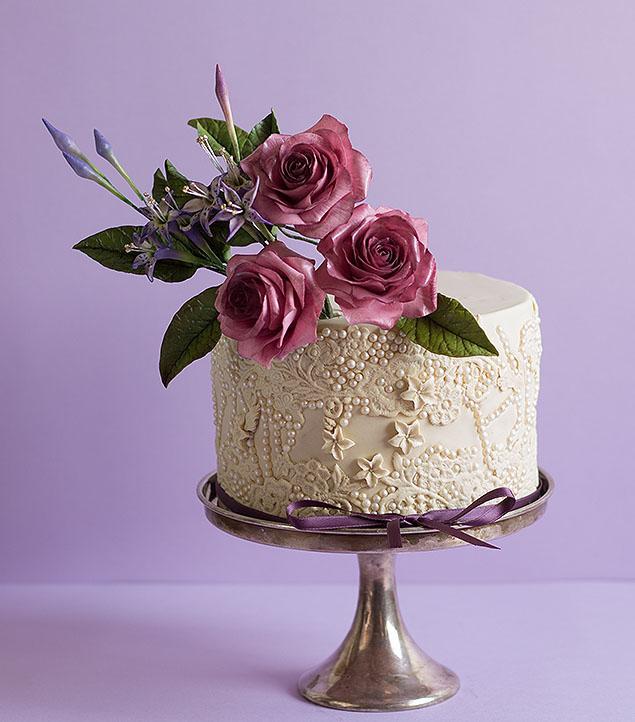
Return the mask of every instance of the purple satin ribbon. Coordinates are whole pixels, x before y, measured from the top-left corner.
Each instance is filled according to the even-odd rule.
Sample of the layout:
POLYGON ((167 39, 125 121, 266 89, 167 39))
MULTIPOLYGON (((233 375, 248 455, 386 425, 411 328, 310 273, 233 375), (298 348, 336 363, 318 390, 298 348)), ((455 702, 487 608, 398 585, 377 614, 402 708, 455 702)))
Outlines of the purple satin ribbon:
POLYGON ((300 530, 329 530, 349 528, 386 528, 389 548, 402 548, 401 526, 417 526, 447 534, 472 545, 496 549, 500 548, 467 533, 463 529, 483 526, 496 522, 508 512, 536 501, 543 493, 542 483, 533 493, 518 499, 508 487, 499 487, 485 493, 463 509, 438 509, 419 514, 402 515, 395 513, 378 514, 355 512, 347 513, 345 509, 329 503, 317 500, 301 500, 290 503, 287 507, 287 520, 249 507, 236 500, 224 491, 218 482, 211 482, 211 491, 226 508, 236 513, 268 521, 287 522, 300 530), (318 508, 344 512, 339 515, 311 516, 299 517, 294 513, 303 508, 318 508), (497 503, 487 504, 498 499, 497 503))

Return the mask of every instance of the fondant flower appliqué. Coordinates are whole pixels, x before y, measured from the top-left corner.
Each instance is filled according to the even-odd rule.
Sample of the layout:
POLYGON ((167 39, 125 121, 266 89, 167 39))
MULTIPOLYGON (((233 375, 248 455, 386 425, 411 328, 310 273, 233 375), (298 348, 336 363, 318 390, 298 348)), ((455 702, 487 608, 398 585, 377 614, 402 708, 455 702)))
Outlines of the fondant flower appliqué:
POLYGON ((343 405, 340 399, 336 398, 328 398, 324 404, 325 414, 331 418, 334 419, 338 418, 343 412, 343 405))
POLYGON ((401 393, 401 398, 412 403, 415 411, 418 412, 423 408, 435 403, 434 384, 433 380, 430 378, 425 381, 416 376, 411 376, 407 378, 408 387, 405 391, 401 393))
POLYGON ((342 461, 344 456, 344 452, 354 446, 355 442, 347 438, 345 438, 341 426, 337 425, 331 430, 325 430, 324 435, 325 440, 322 449, 329 452, 338 461, 342 461))
POLYGON ((423 438, 420 432, 419 421, 416 420, 411 423, 396 421, 394 423, 396 434, 389 441, 390 444, 400 449, 405 454, 409 453, 412 449, 423 445, 423 438))
POLYGON ((344 486, 346 482, 347 477, 337 463, 333 469, 329 476, 329 486, 331 490, 338 490, 344 486))
POLYGON ((360 470, 354 477, 357 480, 363 480, 368 487, 372 487, 381 479, 387 476, 389 472, 383 465, 383 458, 381 454, 377 453, 371 459, 359 458, 356 460, 360 470))
POLYGON ((241 445, 249 445, 254 436, 259 424, 261 412, 258 403, 252 399, 246 401, 246 408, 243 414, 238 417, 238 440, 241 445))

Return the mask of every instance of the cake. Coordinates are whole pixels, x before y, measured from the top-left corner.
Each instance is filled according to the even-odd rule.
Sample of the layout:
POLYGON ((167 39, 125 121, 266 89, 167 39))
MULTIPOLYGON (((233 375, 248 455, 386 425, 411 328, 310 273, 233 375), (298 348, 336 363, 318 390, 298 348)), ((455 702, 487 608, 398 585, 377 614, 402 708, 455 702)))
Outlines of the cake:
POLYGON ((473 273, 439 272, 439 291, 456 298, 473 313, 500 355, 457 358, 434 354, 409 340, 400 330, 384 330, 372 324, 350 325, 342 316, 319 321, 317 341, 302 347, 267 368, 238 355, 235 341, 222 336, 211 355, 219 483, 230 496, 254 509, 282 517, 291 500, 310 499, 331 502, 348 511, 418 513, 440 508, 463 508, 485 492, 506 485, 519 498, 537 488, 536 415, 541 345, 537 304, 530 293, 515 284, 473 273))
POLYGON ((462 509, 491 490, 508 499, 529 495, 539 487, 536 454, 536 406, 539 378, 540 338, 537 305, 529 293, 514 284, 471 273, 440 272, 428 240, 428 221, 403 209, 366 203, 372 172, 368 158, 353 145, 347 125, 328 113, 300 133, 282 133, 273 110, 248 130, 235 125, 226 80, 217 65, 215 91, 224 118, 192 118, 188 124, 197 130, 197 142, 210 161, 212 177, 198 182, 187 177, 168 160, 153 174, 151 191, 142 192, 124 168, 108 138, 95 129, 95 153, 119 175, 133 195, 124 195, 67 134, 44 120, 48 132, 72 170, 139 212, 142 224, 111 227, 79 241, 74 247, 109 269, 171 283, 188 281, 195 273, 212 275, 208 286, 184 303, 172 318, 161 344, 159 371, 165 387, 190 364, 212 353, 218 468, 216 490, 222 503, 251 515, 285 518, 289 508, 323 514, 326 504, 348 512, 417 514, 436 509, 462 509), (305 243, 306 256, 282 239, 305 243))

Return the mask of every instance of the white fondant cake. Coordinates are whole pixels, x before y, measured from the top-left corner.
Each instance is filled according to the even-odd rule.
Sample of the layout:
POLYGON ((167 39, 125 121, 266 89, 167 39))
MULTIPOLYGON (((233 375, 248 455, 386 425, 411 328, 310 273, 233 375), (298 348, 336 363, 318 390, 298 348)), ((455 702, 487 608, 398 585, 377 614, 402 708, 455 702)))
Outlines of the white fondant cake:
POLYGON ((473 273, 440 272, 439 291, 458 299, 473 313, 500 353, 498 357, 453 358, 431 354, 398 333, 367 324, 351 326, 342 318, 319 321, 318 340, 266 369, 237 355, 235 341, 223 337, 213 352, 213 381, 219 483, 231 496, 251 507, 283 517, 288 502, 299 499, 316 499, 334 503, 350 511, 416 513, 435 508, 463 507, 493 487, 508 486, 519 497, 537 488, 536 414, 541 346, 537 305, 530 293, 516 285, 473 273))

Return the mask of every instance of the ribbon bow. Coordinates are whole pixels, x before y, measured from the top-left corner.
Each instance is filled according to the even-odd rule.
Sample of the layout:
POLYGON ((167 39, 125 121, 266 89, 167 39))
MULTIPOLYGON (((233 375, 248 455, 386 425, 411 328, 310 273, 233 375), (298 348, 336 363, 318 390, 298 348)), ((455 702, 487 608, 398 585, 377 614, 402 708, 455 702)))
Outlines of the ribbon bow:
MULTIPOLYGON (((299 530, 329 530, 347 528, 386 528, 389 548, 402 548, 401 526, 417 526, 447 534, 472 545, 496 549, 500 548, 469 534, 464 529, 483 526, 496 522, 508 512, 536 501, 545 492, 541 484, 535 491, 518 499, 508 487, 498 487, 485 493, 463 509, 445 509, 431 510, 422 514, 403 515, 395 513, 376 514, 357 512, 348 513, 345 509, 324 501, 304 499, 292 502, 286 508, 287 516, 286 521, 299 530), (298 517, 295 512, 305 508, 318 508, 341 512, 337 515, 313 516, 298 517), (487 504, 498 499, 495 504, 487 504)), ((216 480, 209 485, 208 499, 216 496, 225 507, 239 514, 269 521, 284 522, 284 519, 250 507, 232 498, 216 480)))
MULTIPOLYGON (((498 487, 482 495, 464 509, 445 509, 433 510, 420 514, 403 515, 395 513, 375 514, 355 512, 351 513, 333 504, 316 500, 300 500, 290 503, 287 507, 287 521, 299 530, 327 530, 356 527, 386 527, 389 548, 402 548, 401 526, 418 526, 447 534, 467 543, 477 546, 497 549, 500 548, 465 532, 462 528, 473 528, 493 523, 517 506, 517 499, 508 487, 498 487), (342 512, 338 515, 298 517, 295 512, 304 508, 319 508, 342 512), (497 499, 501 500, 494 504, 486 504, 497 499)), ((528 503, 525 498, 522 503, 528 503)))

